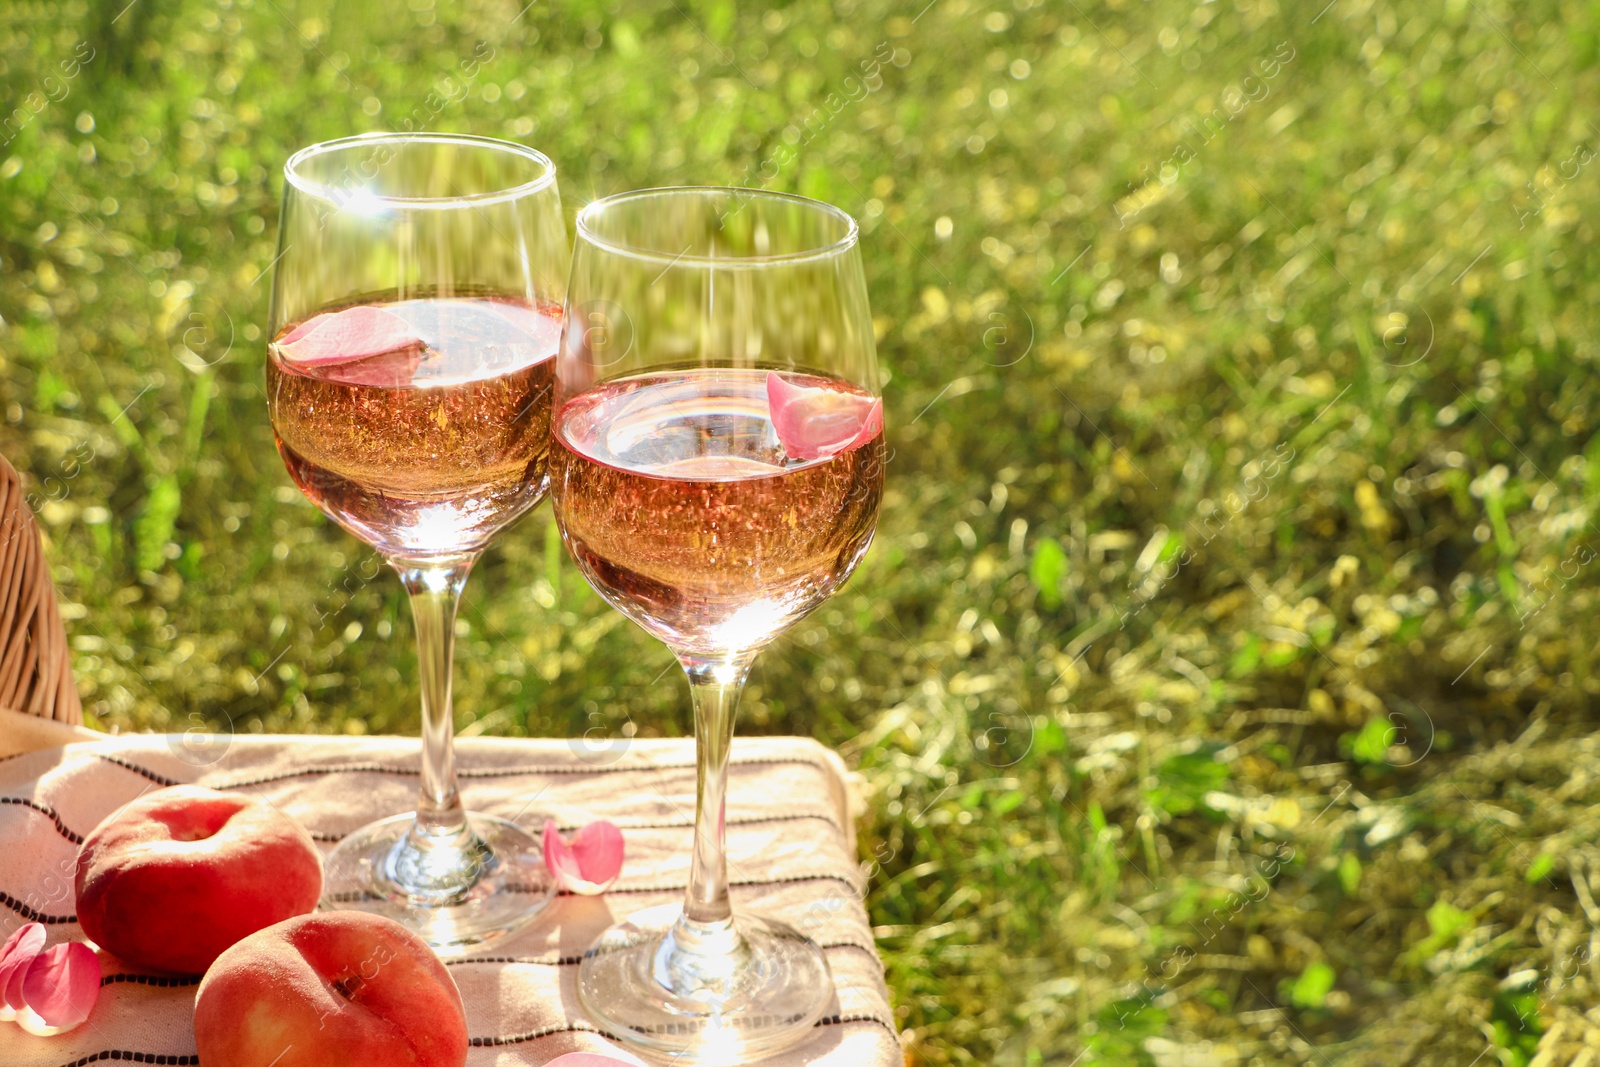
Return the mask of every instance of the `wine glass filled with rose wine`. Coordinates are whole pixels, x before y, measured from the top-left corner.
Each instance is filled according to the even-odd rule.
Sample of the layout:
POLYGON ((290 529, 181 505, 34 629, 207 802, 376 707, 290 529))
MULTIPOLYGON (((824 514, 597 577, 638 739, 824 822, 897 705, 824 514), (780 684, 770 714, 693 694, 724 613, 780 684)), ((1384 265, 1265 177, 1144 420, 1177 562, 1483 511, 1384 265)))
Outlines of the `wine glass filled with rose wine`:
POLYGON ((638 913, 600 937, 579 970, 579 998, 604 1029, 644 1050, 687 1064, 743 1064, 802 1041, 834 999, 830 970, 820 949, 788 925, 730 908, 723 826, 729 751, 738 693, 760 648, 835 593, 865 553, 873 533, 882 493, 885 453, 873 334, 854 221, 836 208, 795 196, 746 190, 678 188, 627 193, 592 203, 580 212, 557 380, 551 457, 553 505, 564 540, 585 577, 610 603, 669 646, 687 671, 695 711, 699 792, 685 903, 638 913))
POLYGON ((537 837, 506 820, 464 811, 456 785, 451 698, 452 641, 457 599, 476 559, 499 532, 538 503, 547 490, 552 387, 569 247, 551 160, 524 146, 469 135, 382 135, 350 137, 306 148, 289 159, 273 290, 266 376, 268 405, 278 449, 296 485, 330 518, 378 551, 399 574, 412 604, 418 642, 423 744, 418 809, 364 827, 345 837, 327 859, 324 905, 372 910, 399 919, 443 952, 458 952, 517 928, 542 909, 552 896, 537 837))

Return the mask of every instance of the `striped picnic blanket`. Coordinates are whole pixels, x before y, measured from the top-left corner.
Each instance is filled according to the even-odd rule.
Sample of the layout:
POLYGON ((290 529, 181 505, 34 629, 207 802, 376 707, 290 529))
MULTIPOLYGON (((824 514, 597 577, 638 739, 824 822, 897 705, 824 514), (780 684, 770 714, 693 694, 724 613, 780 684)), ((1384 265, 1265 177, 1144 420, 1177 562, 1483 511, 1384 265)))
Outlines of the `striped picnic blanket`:
MULTIPOLYGON (((686 884, 694 808, 695 760, 691 741, 630 740, 599 751, 566 741, 475 738, 458 742, 461 787, 468 808, 511 818, 537 833, 548 814, 566 831, 602 817, 623 829, 628 857, 620 881, 602 897, 560 896, 533 926, 447 965, 464 995, 473 1067, 543 1064, 569 1051, 605 1052, 608 1041, 577 1008, 576 975, 581 954, 600 930, 634 911, 679 900, 686 884)), ((418 782, 419 743, 409 738, 203 737, 192 735, 129 735, 0 759, 0 941, 26 920, 46 923, 51 943, 83 936, 72 915, 75 851, 87 833, 111 811, 153 788, 190 782, 267 798, 304 824, 323 849, 375 818, 412 809, 418 782)), ((824 947, 837 987, 837 1001, 809 1043, 765 1063, 830 1067, 887 1067, 904 1062, 865 910, 844 768, 829 750, 805 738, 752 738, 734 744, 728 812, 729 873, 735 907, 762 911, 796 926, 824 947)), ((112 1060, 173 1064, 197 1064, 191 1024, 195 979, 142 974, 102 952, 103 992, 87 1024, 67 1034, 40 1039, 0 1022, 0 1063, 10 1067, 63 1067, 112 1060)))

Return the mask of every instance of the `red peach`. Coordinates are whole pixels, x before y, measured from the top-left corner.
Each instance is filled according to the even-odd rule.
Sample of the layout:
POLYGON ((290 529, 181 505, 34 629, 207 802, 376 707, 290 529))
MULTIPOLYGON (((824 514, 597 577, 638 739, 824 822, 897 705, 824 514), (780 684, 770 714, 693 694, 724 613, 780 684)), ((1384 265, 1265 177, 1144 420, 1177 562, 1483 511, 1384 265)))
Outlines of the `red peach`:
POLYGON ((194 1029, 199 1061, 210 1067, 463 1067, 469 1042, 460 994, 447 970, 422 939, 393 920, 359 910, 302 915, 251 935, 223 953, 201 981, 196 998, 194 1029))
POLYGON ((79 850, 76 879, 77 915, 85 934, 105 950, 137 966, 193 974, 202 974, 223 951, 252 932, 314 909, 322 891, 321 860, 308 834, 298 823, 264 801, 193 786, 177 786, 145 795, 120 808, 96 827, 79 850))

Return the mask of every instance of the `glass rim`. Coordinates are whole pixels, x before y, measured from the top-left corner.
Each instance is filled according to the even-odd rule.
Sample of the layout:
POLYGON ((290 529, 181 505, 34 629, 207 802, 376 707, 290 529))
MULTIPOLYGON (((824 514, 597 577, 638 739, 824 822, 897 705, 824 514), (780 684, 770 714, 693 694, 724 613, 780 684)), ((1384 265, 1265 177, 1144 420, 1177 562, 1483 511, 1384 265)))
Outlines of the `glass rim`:
POLYGON ((581 240, 607 252, 667 266, 686 265, 727 269, 755 268, 803 263, 837 256, 856 246, 859 239, 859 227, 853 216, 833 204, 797 194, 770 190, 720 186, 669 186, 634 190, 610 195, 591 202, 579 210, 576 219, 576 230, 581 240), (633 200, 660 196, 685 194, 730 196, 739 201, 757 200, 786 201, 829 216, 844 224, 844 235, 825 245, 794 252, 759 255, 737 255, 669 254, 599 235, 591 226, 592 221, 609 209, 633 200))
POLYGON ((480 135, 432 132, 403 133, 379 131, 348 136, 312 144, 293 153, 284 165, 284 179, 302 193, 335 203, 349 199, 349 192, 331 183, 310 178, 300 170, 314 159, 353 147, 420 142, 493 150, 508 155, 520 156, 542 167, 542 173, 528 181, 503 189, 441 197, 407 197, 367 194, 372 202, 414 209, 446 208, 508 201, 538 192, 555 183, 557 164, 542 152, 519 143, 480 135))

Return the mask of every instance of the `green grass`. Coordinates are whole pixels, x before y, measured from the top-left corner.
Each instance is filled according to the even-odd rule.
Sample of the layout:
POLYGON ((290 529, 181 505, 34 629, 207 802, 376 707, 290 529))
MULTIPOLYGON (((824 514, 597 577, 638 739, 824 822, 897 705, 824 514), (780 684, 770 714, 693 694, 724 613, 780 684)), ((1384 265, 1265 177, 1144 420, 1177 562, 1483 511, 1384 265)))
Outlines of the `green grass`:
MULTIPOLYGON (((1565 1063, 1600 1027, 1583 1016, 1600 992, 1591 946, 1600 853, 1593 511, 1600 492, 1596 115, 1600 10, 1574 2, 1338 0, 1327 8, 1266 0, 905 5, 797 0, 789 5, 497 3, 138 0, 17 0, 0 12, 0 80, 21 130, 0 150, 0 448, 35 478, 89 714, 103 728, 350 732, 415 730, 412 639, 396 583, 291 489, 271 448, 259 367, 282 160, 303 143, 404 122, 522 139, 559 160, 566 205, 649 184, 756 182, 791 126, 795 157, 768 184, 833 200, 860 218, 887 385, 892 462, 878 542, 847 589, 763 655, 743 709, 742 731, 809 733, 843 749, 871 787, 862 858, 872 864, 871 910, 912 1061, 922 1064, 1372 1064, 1565 1063), (64 77, 81 40, 94 57, 64 77)), ((469 589, 457 655, 461 727, 500 734, 685 733, 688 702, 667 653, 594 597, 561 554, 542 510, 489 553, 469 589)))

